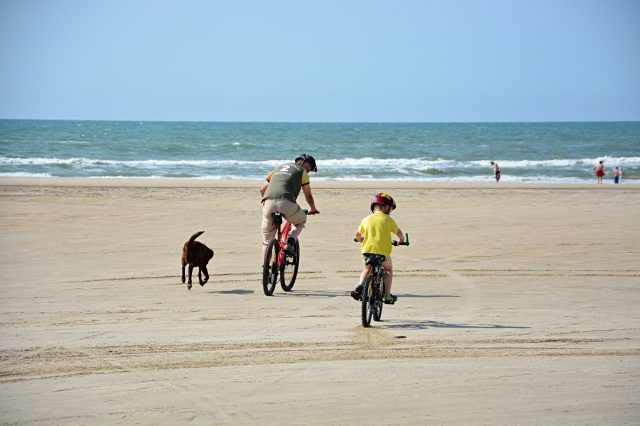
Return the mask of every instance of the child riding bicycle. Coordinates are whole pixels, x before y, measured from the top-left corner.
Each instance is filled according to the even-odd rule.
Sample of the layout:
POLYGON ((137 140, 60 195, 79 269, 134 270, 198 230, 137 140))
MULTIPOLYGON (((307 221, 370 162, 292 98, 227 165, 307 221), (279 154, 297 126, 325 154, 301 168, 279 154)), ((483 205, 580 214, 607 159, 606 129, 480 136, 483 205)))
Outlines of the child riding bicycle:
MULTIPOLYGON (((395 233, 398 237, 398 242, 403 244, 405 240, 404 235, 396 223, 390 216, 391 211, 396 208, 395 202, 391 196, 385 193, 379 193, 374 195, 371 201, 371 208, 372 214, 364 218, 360 224, 355 234, 357 241, 362 243, 361 250, 362 255, 369 254, 374 254, 383 256, 385 260, 381 263, 385 270, 385 276, 384 280, 385 286, 385 304, 394 304, 398 297, 391 294, 391 288, 393 276, 393 270, 391 258, 392 244, 391 233, 395 233)), ((351 296, 356 300, 360 300, 365 279, 372 266, 365 263, 363 256, 363 269, 358 286, 351 292, 351 296)))

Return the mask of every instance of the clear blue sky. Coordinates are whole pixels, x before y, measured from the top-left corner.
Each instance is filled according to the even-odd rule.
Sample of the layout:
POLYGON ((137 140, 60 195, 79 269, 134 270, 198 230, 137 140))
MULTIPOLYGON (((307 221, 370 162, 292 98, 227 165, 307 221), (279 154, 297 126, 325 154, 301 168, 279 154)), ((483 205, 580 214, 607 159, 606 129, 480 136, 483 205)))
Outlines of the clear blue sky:
POLYGON ((253 0, 0 0, 0 118, 204 121, 429 122, 554 121, 593 121, 640 120, 640 0, 253 0))

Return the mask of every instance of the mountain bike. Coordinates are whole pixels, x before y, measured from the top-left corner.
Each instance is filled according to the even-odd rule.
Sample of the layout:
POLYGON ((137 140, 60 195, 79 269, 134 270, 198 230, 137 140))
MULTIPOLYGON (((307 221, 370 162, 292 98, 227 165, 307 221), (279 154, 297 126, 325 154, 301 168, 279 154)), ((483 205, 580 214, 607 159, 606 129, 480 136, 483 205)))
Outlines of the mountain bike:
MULTIPOLYGON (((297 276, 300 258, 300 249, 299 242, 296 238, 293 255, 287 254, 284 249, 292 227, 291 223, 287 221, 283 227, 283 214, 279 212, 274 212, 273 216, 277 231, 276 238, 271 239, 268 243, 264 258, 262 283, 265 296, 272 296, 278 279, 282 289, 287 292, 292 290, 297 276)), ((305 214, 308 214, 308 210, 304 210, 305 214)))
MULTIPOLYGON (((363 327, 370 327, 372 316, 375 321, 380 321, 384 304, 385 290, 384 278, 386 272, 382 264, 385 259, 383 255, 367 254, 364 257, 365 263, 371 266, 364 283, 361 298, 361 318, 363 327)), ((409 245, 408 234, 405 234, 405 242, 399 244, 395 239, 392 243, 393 246, 402 245, 409 245)))

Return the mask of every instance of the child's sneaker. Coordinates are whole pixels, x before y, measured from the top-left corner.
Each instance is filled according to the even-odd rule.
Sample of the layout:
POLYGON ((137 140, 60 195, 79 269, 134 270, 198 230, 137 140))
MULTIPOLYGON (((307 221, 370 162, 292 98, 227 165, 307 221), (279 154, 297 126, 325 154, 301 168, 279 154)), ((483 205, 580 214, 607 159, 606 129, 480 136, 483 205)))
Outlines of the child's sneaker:
POLYGON ((387 304, 393 304, 397 301, 397 297, 394 295, 390 295, 390 297, 384 299, 384 303, 387 304))
POLYGON ((362 293, 363 287, 363 286, 364 285, 360 284, 355 288, 355 290, 351 292, 351 297, 360 302, 362 293))

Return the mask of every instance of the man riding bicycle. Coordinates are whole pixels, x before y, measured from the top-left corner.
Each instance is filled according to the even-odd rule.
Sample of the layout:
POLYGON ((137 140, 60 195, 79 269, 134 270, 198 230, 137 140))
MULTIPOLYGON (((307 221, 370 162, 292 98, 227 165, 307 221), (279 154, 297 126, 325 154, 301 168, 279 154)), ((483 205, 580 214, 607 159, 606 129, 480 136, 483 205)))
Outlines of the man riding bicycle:
POLYGON ((286 254, 293 255, 296 240, 301 232, 307 220, 307 214, 316 214, 320 213, 316 208, 311 189, 308 173, 312 171, 317 172, 315 159, 310 155, 304 153, 297 156, 293 163, 287 163, 279 165, 270 172, 260 190, 262 196, 263 216, 261 229, 263 234, 263 247, 262 251, 263 259, 268 242, 275 236, 276 228, 273 222, 273 213, 280 212, 284 215, 285 219, 292 224, 292 229, 285 247, 286 254), (295 202, 301 189, 310 208, 306 215, 302 208, 295 202))

